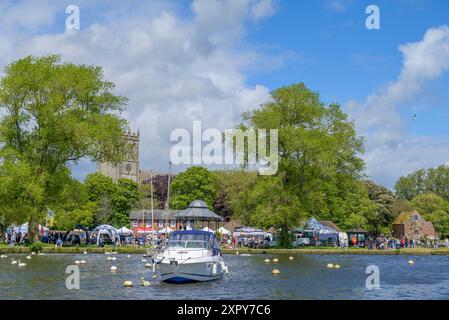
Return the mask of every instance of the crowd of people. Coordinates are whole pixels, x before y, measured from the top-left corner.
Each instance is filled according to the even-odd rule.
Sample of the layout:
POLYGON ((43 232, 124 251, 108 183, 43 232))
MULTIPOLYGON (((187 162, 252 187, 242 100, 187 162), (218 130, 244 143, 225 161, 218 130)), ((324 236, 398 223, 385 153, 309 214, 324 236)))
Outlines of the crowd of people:
POLYGON ((411 248, 423 247, 424 248, 430 248, 449 247, 449 239, 441 240, 433 239, 435 240, 427 239, 408 239, 407 237, 399 238, 401 239, 383 236, 379 236, 375 238, 369 236, 365 244, 366 248, 373 250, 373 249, 382 250, 392 249, 411 248))

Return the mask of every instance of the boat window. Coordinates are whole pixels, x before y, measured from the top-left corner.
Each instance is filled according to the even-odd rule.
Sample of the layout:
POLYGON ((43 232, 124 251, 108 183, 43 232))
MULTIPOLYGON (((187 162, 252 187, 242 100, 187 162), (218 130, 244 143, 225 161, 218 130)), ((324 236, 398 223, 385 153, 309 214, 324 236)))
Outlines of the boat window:
POLYGON ((196 248, 207 249, 209 247, 207 243, 203 241, 187 241, 186 248, 196 248))
POLYGON ((171 241, 168 243, 168 247, 173 248, 184 248, 185 246, 185 241, 171 241))

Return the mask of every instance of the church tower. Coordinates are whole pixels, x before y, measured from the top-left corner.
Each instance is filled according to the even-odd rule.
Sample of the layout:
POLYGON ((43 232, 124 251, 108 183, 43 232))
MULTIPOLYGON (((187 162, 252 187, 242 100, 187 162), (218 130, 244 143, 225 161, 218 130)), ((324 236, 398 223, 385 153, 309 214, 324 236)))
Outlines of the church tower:
POLYGON ((98 171, 102 174, 111 177, 115 181, 121 178, 126 178, 139 183, 139 149, 140 135, 139 131, 136 133, 129 132, 123 135, 127 143, 127 146, 125 150, 125 154, 124 161, 120 164, 116 166, 105 162, 100 162, 98 167, 98 171))

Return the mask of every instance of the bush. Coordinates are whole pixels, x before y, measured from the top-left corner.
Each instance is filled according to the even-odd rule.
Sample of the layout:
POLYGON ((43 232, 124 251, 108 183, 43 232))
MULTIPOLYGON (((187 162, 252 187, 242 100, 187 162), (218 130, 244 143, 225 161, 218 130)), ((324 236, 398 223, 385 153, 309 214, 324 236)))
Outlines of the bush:
POLYGON ((35 242, 29 245, 29 248, 30 252, 37 252, 42 251, 43 247, 44 249, 44 244, 42 242, 38 241, 36 242, 35 242))

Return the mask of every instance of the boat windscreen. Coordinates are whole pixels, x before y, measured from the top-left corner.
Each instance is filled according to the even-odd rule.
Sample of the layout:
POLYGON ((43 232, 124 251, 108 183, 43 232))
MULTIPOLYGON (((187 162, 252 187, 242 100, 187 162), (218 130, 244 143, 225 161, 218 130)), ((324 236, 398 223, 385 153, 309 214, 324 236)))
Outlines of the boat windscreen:
POLYGON ((187 233, 183 234, 179 233, 180 234, 175 234, 173 235, 171 240, 175 241, 184 240, 192 240, 205 241, 209 241, 210 235, 206 234, 187 233))

